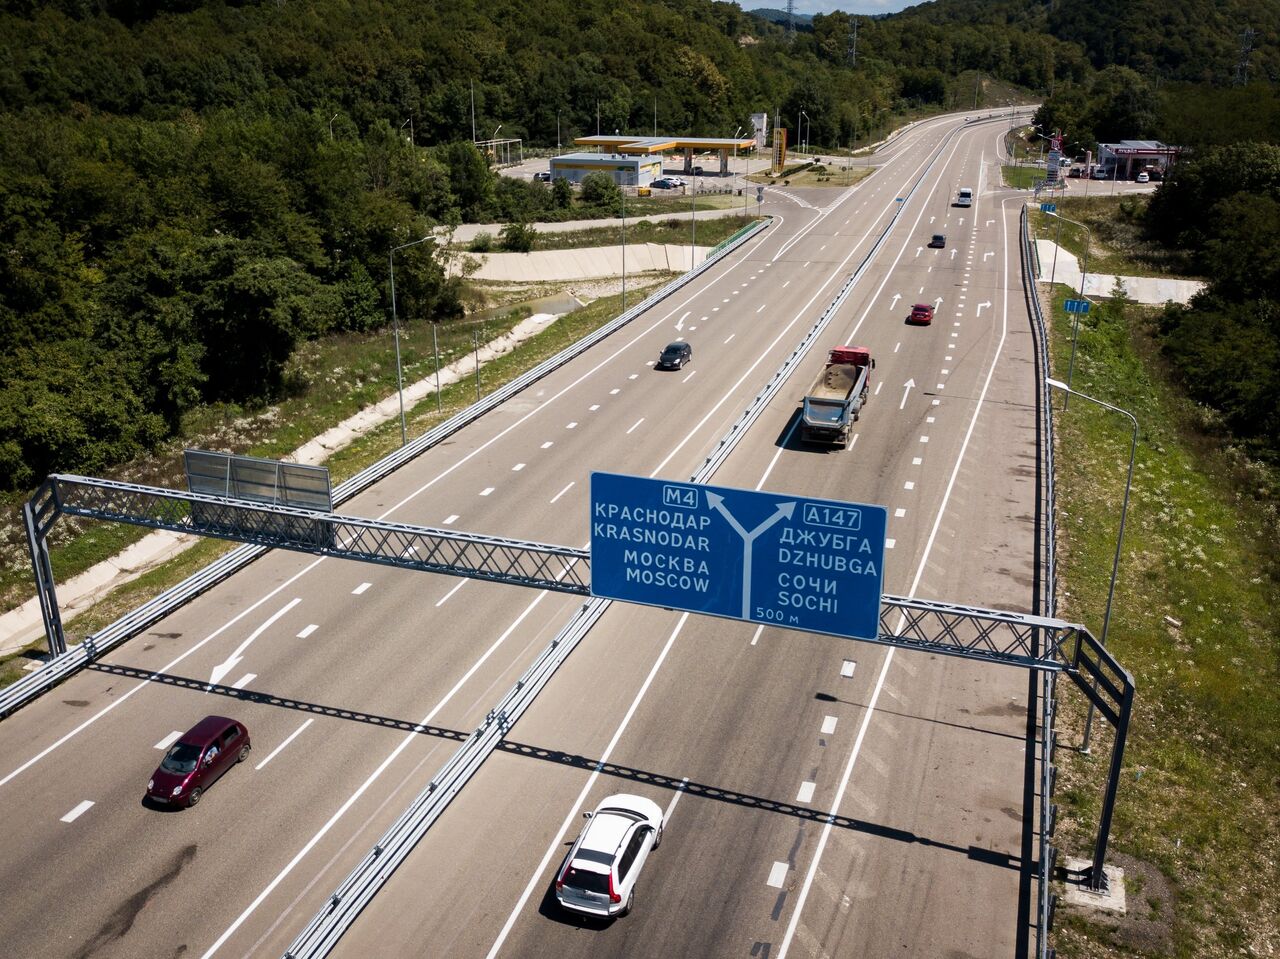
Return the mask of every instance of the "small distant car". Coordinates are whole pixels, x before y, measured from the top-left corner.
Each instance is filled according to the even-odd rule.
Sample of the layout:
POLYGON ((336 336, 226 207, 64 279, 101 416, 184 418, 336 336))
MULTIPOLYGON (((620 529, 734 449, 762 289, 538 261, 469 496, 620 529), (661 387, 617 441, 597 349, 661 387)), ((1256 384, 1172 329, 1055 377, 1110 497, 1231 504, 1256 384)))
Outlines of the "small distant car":
POLYGON ((650 184, 651 188, 664 189, 674 189, 679 185, 670 178, 663 177, 653 180, 650 184))
POLYGON ((1136 178, 1136 182, 1141 183, 1145 183, 1149 182, 1150 178, 1148 173, 1144 171, 1137 174, 1136 178))
POLYGON ((704 175, 704 170, 702 166, 693 166, 691 171, 693 175, 698 176, 704 175))
POLYGON ((686 186, 686 182, 684 178, 678 176, 670 175, 665 177, 663 177, 676 187, 686 186))
POLYGON ((1110 179, 1109 174, 1107 170, 1103 168, 1098 168, 1093 171, 1092 179, 1101 180, 1110 179))
POLYGON ((551 182, 551 174, 547 171, 539 171, 534 174, 533 178, 535 181, 546 182, 551 182))
POLYGON ((173 805, 195 806, 206 790, 232 766, 247 759, 251 748, 250 736, 244 724, 223 716, 207 716, 177 739, 169 749, 147 785, 147 796, 155 802, 173 805))
POLYGON ((915 304, 912 308, 907 320, 908 323, 915 325, 930 325, 934 317, 934 306, 930 304, 915 304))
POLYGON ((928 246, 932 248, 944 248, 946 244, 946 238, 944 234, 933 234, 929 243, 928 246))
POLYGON ((662 811, 657 804, 643 797, 627 794, 615 794, 604 799, 594 812, 583 813, 588 823, 567 854, 555 880, 555 895, 562 908, 574 912, 603 917, 624 916, 632 910, 635 897, 635 888, 640 872, 650 853, 660 845, 663 831, 662 811))
POLYGON ((677 341, 667 345, 662 352, 656 364, 656 369, 667 369, 676 370, 681 368, 691 360, 692 354, 691 346, 688 342, 677 341))

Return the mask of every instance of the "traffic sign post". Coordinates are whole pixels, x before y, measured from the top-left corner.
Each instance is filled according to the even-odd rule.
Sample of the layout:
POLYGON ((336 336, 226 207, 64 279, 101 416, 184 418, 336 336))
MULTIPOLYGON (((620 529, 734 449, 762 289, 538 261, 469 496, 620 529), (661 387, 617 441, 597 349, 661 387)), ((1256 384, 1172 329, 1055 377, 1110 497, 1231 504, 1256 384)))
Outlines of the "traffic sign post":
POLYGON ((1066 299, 1064 302, 1064 309, 1067 314, 1088 314, 1090 304, 1088 300, 1082 299, 1066 299))
POLYGON ((1052 213, 1056 212, 1056 203, 1042 202, 1040 205, 1040 211, 1043 213, 1052 213))
POLYGON ((860 639, 878 638, 887 516, 884 507, 596 472, 591 476, 591 592, 595 596, 860 639))

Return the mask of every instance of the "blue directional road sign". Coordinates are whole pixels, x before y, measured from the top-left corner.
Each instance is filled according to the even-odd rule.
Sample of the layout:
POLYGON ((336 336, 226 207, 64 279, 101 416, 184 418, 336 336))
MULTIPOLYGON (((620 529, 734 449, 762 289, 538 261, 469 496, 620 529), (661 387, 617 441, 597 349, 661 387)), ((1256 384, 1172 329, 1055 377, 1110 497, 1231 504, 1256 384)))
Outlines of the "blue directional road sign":
POLYGON ((871 639, 878 637, 887 516, 883 507, 595 472, 591 476, 591 591, 595 596, 854 638, 871 639))
POLYGON ((1068 299, 1064 301, 1064 311, 1068 313, 1088 314, 1089 310, 1089 301, 1082 299, 1068 299))
POLYGON ((1042 202, 1040 205, 1040 211, 1044 213, 1052 213, 1056 212, 1056 203, 1046 202, 1042 202))

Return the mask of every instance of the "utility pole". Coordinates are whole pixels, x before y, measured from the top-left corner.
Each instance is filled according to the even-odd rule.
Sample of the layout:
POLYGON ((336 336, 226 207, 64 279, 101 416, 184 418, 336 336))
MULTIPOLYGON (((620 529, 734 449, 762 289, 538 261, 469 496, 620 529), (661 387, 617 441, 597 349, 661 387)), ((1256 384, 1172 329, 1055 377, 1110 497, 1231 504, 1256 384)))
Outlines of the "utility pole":
POLYGON ((1248 84, 1248 67, 1254 39, 1256 35, 1254 30, 1250 27, 1245 29, 1241 35, 1240 53, 1235 72, 1235 85, 1244 86, 1248 84))
POLYGON ((794 42, 795 28, 794 0, 787 0, 786 15, 787 13, 787 41, 789 44, 794 42))
POLYGON ((474 144, 476 141, 476 122, 475 109, 474 86, 474 79, 472 79, 470 83, 471 115, 472 139, 474 144))
POLYGON ((851 16, 850 19, 851 25, 851 29, 849 47, 849 58, 851 66, 856 66, 856 58, 857 38, 858 22, 856 18, 851 16))

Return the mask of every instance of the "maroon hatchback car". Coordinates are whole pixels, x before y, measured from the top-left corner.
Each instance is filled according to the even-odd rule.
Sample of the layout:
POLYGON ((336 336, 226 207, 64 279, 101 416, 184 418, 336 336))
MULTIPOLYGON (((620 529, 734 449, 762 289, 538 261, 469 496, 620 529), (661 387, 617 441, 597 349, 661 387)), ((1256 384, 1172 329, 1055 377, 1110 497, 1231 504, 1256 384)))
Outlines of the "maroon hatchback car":
POLYGON ((222 716, 208 716, 200 721, 171 746, 147 785, 147 796, 154 801, 167 804, 193 806, 199 802, 203 793, 231 766, 246 759, 251 749, 250 736, 244 724, 222 716))

